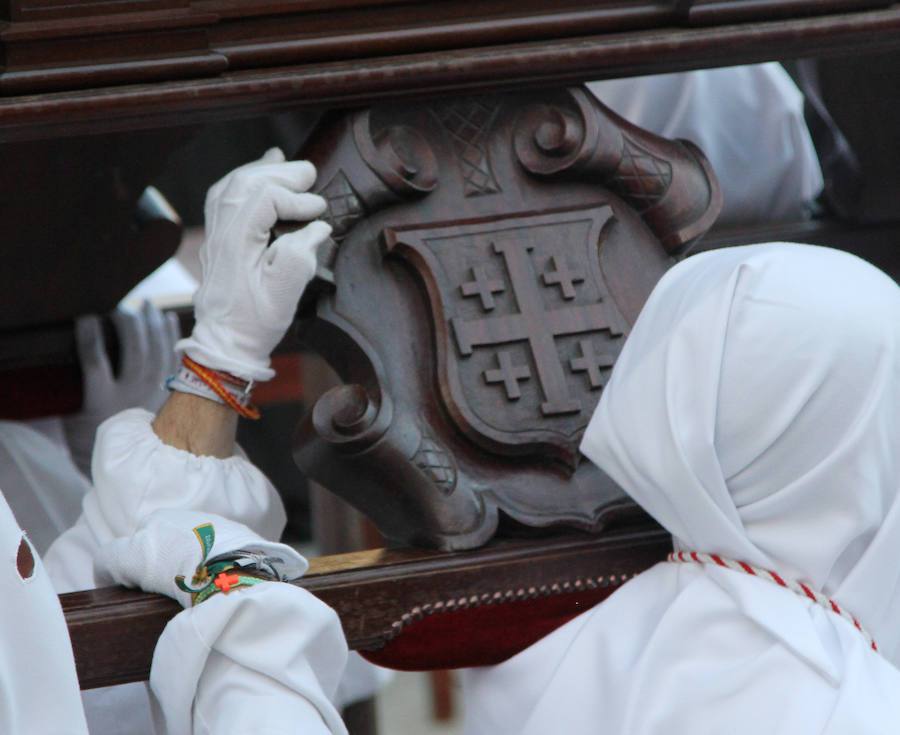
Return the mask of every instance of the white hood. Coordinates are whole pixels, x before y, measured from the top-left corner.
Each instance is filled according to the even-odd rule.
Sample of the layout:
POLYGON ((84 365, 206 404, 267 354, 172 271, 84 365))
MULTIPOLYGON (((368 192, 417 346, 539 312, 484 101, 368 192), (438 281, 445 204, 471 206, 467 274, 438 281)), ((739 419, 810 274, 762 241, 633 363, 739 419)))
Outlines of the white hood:
POLYGON ((468 678, 467 735, 540 734, 689 735, 870 735, 895 733, 900 725, 900 522, 897 499, 900 446, 900 290, 888 277, 853 256, 827 249, 779 243, 699 254, 674 267, 655 288, 627 341, 584 438, 581 449, 673 534, 678 548, 719 554, 804 580, 850 610, 872 634, 882 653, 875 653, 854 625, 824 607, 766 580, 713 565, 661 563, 624 585, 610 598, 502 665, 473 672, 468 678))
POLYGON ((584 438, 581 450, 611 476, 673 535, 680 547, 725 555, 805 580, 850 609, 871 632, 884 655, 896 664, 900 659, 900 524, 900 289, 886 275, 855 257, 829 249, 779 243, 707 253, 692 257, 671 271, 655 289, 634 328, 584 438))

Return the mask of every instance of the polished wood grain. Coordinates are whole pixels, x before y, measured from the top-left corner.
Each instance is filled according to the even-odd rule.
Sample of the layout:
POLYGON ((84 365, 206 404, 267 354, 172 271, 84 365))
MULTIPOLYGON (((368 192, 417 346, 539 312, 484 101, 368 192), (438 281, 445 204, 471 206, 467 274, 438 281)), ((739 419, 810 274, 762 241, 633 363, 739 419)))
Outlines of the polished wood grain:
MULTIPOLYGON (((223 47, 207 46, 180 51, 160 40, 161 47, 138 45, 147 55, 135 54, 134 33, 143 38, 148 28, 120 28, 122 15, 89 17, 106 43, 95 43, 96 50, 113 49, 92 63, 89 48, 67 51, 66 22, 46 20, 59 36, 54 40, 41 39, 40 65, 26 60, 0 71, 0 141, 65 136, 86 132, 137 129, 255 115, 289 106, 339 106, 403 96, 529 86, 769 60, 896 47, 900 42, 900 5, 861 11, 859 2, 721 3, 710 7, 704 25, 689 26, 683 3, 636 3, 627 5, 575 3, 550 11, 543 4, 465 3, 458 21, 437 22, 448 2, 401 6, 410 25, 406 26, 390 12, 348 5, 346 23, 336 25, 337 10, 324 13, 315 5, 305 14, 281 13, 239 21, 267 24, 267 29, 238 33, 232 17, 212 27, 223 34, 223 47), (742 8, 737 21, 732 6, 742 8), (775 5, 784 10, 773 17, 775 5)), ((21 28, 17 20, 0 29, 0 46, 10 58, 18 58, 15 46, 37 43, 38 28, 21 28)), ((150 28, 171 21, 167 10, 139 21, 150 28)), ((204 35, 216 36, 202 14, 204 35)), ((195 11, 216 9, 212 3, 196 5, 195 11)), ((171 30, 184 44, 184 30, 171 30)))
MULTIPOLYGON (((298 583, 338 611, 351 649, 376 652, 381 663, 414 667, 409 660, 396 660, 391 657, 391 642, 421 618, 441 619, 446 635, 456 635, 435 648, 435 657, 455 648, 462 651, 472 632, 466 630, 464 612, 478 607, 517 604, 517 615, 521 615, 518 646, 524 649, 541 623, 540 612, 529 614, 528 601, 556 597, 574 613, 583 609, 582 594, 601 587, 611 591, 633 575, 664 558, 670 549, 669 535, 651 526, 614 531, 602 537, 570 534, 538 541, 502 540, 476 551, 455 553, 384 549, 312 559, 308 573, 298 583)), ((73 645, 82 689, 147 679, 155 642, 168 621, 182 608, 166 597, 116 587, 67 594, 60 597, 73 645)), ((420 655, 417 667, 427 670, 439 662, 420 655)))

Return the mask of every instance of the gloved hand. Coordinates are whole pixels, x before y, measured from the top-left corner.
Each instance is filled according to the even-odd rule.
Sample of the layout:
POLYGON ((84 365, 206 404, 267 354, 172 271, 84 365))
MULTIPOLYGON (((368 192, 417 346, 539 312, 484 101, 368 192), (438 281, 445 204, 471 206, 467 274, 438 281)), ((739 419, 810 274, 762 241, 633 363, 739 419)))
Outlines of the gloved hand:
POLYGON ((311 220, 325 213, 327 203, 318 195, 305 193, 314 182, 316 173, 311 163, 299 161, 286 162, 280 149, 271 149, 259 160, 232 171, 209 190, 205 207, 206 239, 201 249, 202 283, 194 298, 196 323, 191 337, 180 341, 176 347, 201 365, 226 372, 243 379, 268 380, 275 374, 269 367, 269 354, 290 326, 301 293, 315 273, 317 247, 329 237, 332 227, 321 221, 314 221, 302 229, 282 236, 269 245, 270 230, 277 220, 311 220))
POLYGON ((116 377, 105 349, 100 318, 92 315, 82 317, 76 321, 76 345, 83 375, 83 404, 79 413, 64 417, 63 422, 67 442, 74 461, 86 476, 90 476, 91 456, 97 427, 110 416, 127 408, 141 407, 155 413, 168 396, 163 383, 175 368, 174 346, 179 335, 177 317, 173 314, 164 314, 149 302, 145 302, 139 313, 118 309, 111 315, 120 341, 121 364, 120 376, 116 377))
POLYGON ((266 562, 284 581, 299 578, 308 568, 307 560, 287 545, 265 540, 242 524, 211 513, 172 509, 156 510, 143 519, 133 536, 121 537, 103 546, 98 553, 98 563, 109 571, 116 583, 166 595, 175 599, 185 607, 191 607, 191 595, 183 586, 199 589, 204 583, 196 574, 208 561, 227 553, 239 550, 250 552, 266 562), (175 582, 178 576, 183 577, 182 587, 175 582))

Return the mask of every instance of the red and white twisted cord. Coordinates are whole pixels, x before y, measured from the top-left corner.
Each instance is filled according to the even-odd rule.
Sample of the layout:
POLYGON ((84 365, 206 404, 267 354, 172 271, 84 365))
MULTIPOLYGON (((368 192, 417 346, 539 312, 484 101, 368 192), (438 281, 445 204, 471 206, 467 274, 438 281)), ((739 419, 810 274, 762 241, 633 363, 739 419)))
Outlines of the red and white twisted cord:
POLYGON ((747 574, 765 579, 813 601, 827 610, 837 614, 852 624, 864 637, 873 650, 878 651, 877 646, 871 635, 867 632, 853 615, 841 607, 834 601, 800 581, 784 578, 772 571, 757 567, 744 562, 737 561, 718 555, 699 552, 682 552, 671 552, 668 557, 669 562, 692 562, 700 564, 713 564, 747 574))

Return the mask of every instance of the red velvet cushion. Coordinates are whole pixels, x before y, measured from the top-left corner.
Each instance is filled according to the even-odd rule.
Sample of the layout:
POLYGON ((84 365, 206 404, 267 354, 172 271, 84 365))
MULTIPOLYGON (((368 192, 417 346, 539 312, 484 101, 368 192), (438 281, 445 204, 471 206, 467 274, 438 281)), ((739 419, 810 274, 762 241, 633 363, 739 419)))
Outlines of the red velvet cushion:
POLYGON ((379 649, 359 652, 367 659, 376 664, 400 670, 427 670, 492 665, 504 661, 609 596, 617 588, 606 587, 595 589, 515 601, 476 606, 428 615, 413 621, 395 638, 379 649))

